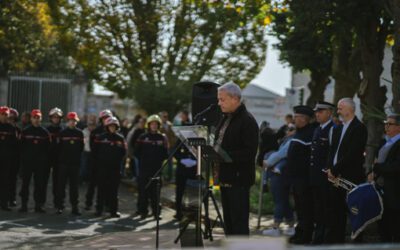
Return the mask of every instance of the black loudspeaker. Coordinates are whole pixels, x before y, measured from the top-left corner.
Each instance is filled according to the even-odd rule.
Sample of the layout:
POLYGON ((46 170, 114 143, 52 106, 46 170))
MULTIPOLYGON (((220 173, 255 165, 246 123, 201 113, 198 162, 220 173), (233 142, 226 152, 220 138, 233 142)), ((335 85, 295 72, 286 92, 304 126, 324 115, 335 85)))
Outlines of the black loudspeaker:
MULTIPOLYGON (((197 114, 198 114, 208 108, 212 105, 216 105, 216 108, 211 108, 210 110, 199 117, 198 125, 212 126, 216 126, 218 122, 222 115, 222 113, 217 105, 218 104, 218 100, 217 96, 219 84, 212 82, 204 81, 206 82, 199 82, 194 84, 192 90, 192 117, 195 118, 197 114)), ((195 120, 192 122, 196 122, 195 120)))

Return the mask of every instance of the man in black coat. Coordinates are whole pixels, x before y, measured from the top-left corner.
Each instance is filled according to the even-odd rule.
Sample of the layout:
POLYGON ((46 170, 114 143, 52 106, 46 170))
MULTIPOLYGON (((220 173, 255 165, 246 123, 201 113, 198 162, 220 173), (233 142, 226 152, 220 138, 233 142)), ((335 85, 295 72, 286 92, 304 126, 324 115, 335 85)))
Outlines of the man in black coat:
POLYGON ((310 166, 309 170, 314 212, 313 215, 313 220, 315 224, 314 235, 312 244, 322 244, 324 239, 325 231, 325 223, 327 216, 326 212, 327 204, 327 198, 329 183, 326 175, 323 171, 327 166, 327 159, 329 151, 329 137, 331 129, 334 124, 332 120, 332 116, 335 106, 330 103, 321 101, 316 104, 314 111, 315 113, 316 120, 319 124, 318 127, 314 130, 311 147, 310 166))
POLYGON ((288 242, 295 244, 306 244, 311 242, 313 229, 312 212, 313 207, 312 202, 312 197, 309 182, 309 172, 310 162, 311 144, 314 128, 310 123, 311 118, 315 112, 310 107, 302 105, 294 106, 294 120, 296 128, 296 132, 289 146, 287 156, 287 166, 286 171, 293 188, 295 206, 298 222, 295 229, 295 235, 290 238, 288 242))
MULTIPOLYGON (((334 181, 339 177, 346 179, 356 184, 359 184, 365 181, 365 172, 363 166, 365 158, 364 153, 368 134, 366 126, 355 116, 355 102, 350 98, 344 98, 338 101, 337 112, 343 123, 333 128, 332 133, 331 145, 329 151, 327 167, 328 167, 328 178, 334 181)), ((347 214, 346 193, 344 189, 331 185, 329 189, 328 200, 328 218, 325 238, 324 242, 329 244, 340 243, 344 243, 345 239, 345 234, 347 214)))
POLYGON ((221 189, 221 197, 226 233, 228 235, 249 235, 249 190, 255 179, 255 160, 257 151, 259 136, 259 131, 257 123, 253 116, 247 110, 245 106, 241 101, 241 91, 239 86, 233 83, 228 83, 218 88, 218 104, 224 114, 216 129, 215 136, 214 147, 217 151, 224 150, 231 158, 232 162, 219 163, 218 175, 221 189))
POLYGON ((400 115, 389 115, 385 123, 385 129, 387 137, 386 143, 379 149, 378 157, 374 166, 373 171, 376 178, 376 183, 383 188, 383 192, 384 211, 383 214, 382 219, 379 224, 379 229, 382 242, 400 242, 400 232, 399 228, 400 220, 400 115))

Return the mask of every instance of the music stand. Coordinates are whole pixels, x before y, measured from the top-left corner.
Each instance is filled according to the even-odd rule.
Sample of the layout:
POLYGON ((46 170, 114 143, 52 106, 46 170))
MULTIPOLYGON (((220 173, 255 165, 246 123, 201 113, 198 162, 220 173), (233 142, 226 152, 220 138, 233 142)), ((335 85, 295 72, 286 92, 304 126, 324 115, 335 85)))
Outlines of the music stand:
MULTIPOLYGON (((216 200, 212 192, 212 187, 209 183, 209 167, 206 168, 207 190, 204 195, 202 195, 201 174, 201 170, 202 160, 215 163, 224 162, 233 162, 229 156, 225 151, 221 149, 217 152, 211 145, 207 145, 208 131, 207 127, 201 126, 187 126, 185 127, 173 127, 173 130, 177 136, 196 158, 197 160, 197 165, 196 178, 199 184, 198 187, 198 207, 196 223, 196 246, 202 246, 201 237, 201 210, 202 202, 204 202, 205 208, 205 238, 210 238, 211 242, 213 240, 212 235, 212 230, 216 223, 212 227, 210 224, 208 209, 208 199, 210 196, 212 200, 217 212, 218 217, 225 232, 225 229, 222 217, 217 205, 216 200)), ((177 243, 191 221, 189 219, 181 230, 175 241, 177 243)))

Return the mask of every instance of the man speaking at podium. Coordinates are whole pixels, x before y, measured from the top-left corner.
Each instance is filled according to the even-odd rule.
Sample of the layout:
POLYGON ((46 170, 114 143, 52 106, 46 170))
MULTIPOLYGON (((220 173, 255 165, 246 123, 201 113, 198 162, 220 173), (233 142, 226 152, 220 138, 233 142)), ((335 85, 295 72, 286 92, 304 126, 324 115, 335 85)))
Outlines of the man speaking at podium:
POLYGON ((218 105, 220 106, 223 116, 219 122, 215 132, 215 136, 214 147, 217 152, 221 149, 225 151, 232 160, 230 163, 225 162, 219 163, 217 174, 221 189, 221 197, 226 235, 249 235, 249 191, 255 180, 255 159, 258 145, 259 131, 257 123, 253 116, 247 110, 245 106, 241 101, 241 90, 239 86, 234 83, 227 83, 218 88, 218 105))

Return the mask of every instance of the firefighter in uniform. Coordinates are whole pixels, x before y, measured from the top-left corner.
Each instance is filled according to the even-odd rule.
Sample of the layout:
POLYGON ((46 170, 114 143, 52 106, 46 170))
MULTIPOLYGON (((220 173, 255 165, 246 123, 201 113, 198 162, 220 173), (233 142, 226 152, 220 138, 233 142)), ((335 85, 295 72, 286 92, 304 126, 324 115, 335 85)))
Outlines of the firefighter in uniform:
POLYGON ((88 186, 86 194, 86 205, 85 210, 90 210, 93 204, 93 200, 95 192, 96 186, 97 188, 96 180, 95 175, 96 177, 96 169, 97 167, 94 162, 93 158, 92 147, 95 139, 99 136, 105 132, 104 124, 106 120, 108 118, 113 116, 111 111, 107 109, 102 111, 99 114, 99 126, 96 127, 90 134, 89 145, 91 149, 89 168, 89 177, 88 186))
POLYGON ((27 212, 28 208, 27 207, 29 196, 29 189, 32 176, 34 180, 34 190, 35 212, 44 213, 43 202, 45 199, 43 190, 45 186, 45 172, 48 168, 50 147, 51 140, 49 132, 41 125, 42 117, 41 110, 35 109, 31 113, 31 125, 22 131, 21 138, 21 147, 22 187, 20 193, 22 203, 19 212, 27 212))
POLYGON ((331 103, 319 101, 314 108, 316 120, 319 124, 317 128, 314 131, 312 140, 310 162, 310 184, 311 186, 314 211, 314 224, 315 222, 314 235, 312 244, 322 244, 324 239, 325 232, 326 216, 330 216, 326 212, 328 191, 329 185, 327 177, 323 170, 327 168, 327 164, 329 148, 329 134, 334 124, 332 118, 333 111, 335 106, 331 103))
POLYGON ((58 168, 57 170, 58 165, 57 160, 58 159, 57 152, 57 147, 59 136, 59 134, 63 128, 61 122, 63 115, 63 111, 59 108, 55 107, 49 111, 49 118, 51 123, 47 128, 50 134, 51 140, 50 154, 49 159, 49 163, 48 167, 45 172, 45 177, 44 184, 45 182, 44 191, 44 198, 43 205, 46 201, 47 193, 47 187, 49 179, 51 172, 52 183, 52 187, 53 203, 56 208, 55 200, 57 187, 57 174, 58 168))
POLYGON ((58 153, 58 158, 57 185, 56 200, 57 214, 62 214, 64 207, 65 189, 68 182, 69 187, 69 196, 72 209, 72 214, 77 216, 81 215, 78 208, 78 192, 79 172, 82 152, 84 147, 83 136, 83 132, 79 129, 76 126, 79 120, 79 118, 76 112, 69 112, 66 117, 67 123, 67 127, 60 132, 59 137, 59 141, 57 149, 58 153))
POLYGON ((289 240, 290 243, 297 244, 306 244, 311 242, 313 230, 312 207, 312 196, 310 191, 309 178, 311 143, 315 127, 309 123, 314 113, 313 109, 307 106, 300 105, 294 107, 294 119, 296 128, 296 132, 289 146, 287 156, 287 166, 286 170, 293 189, 295 206, 298 222, 295 229, 295 234, 289 240))
POLYGON ((15 149, 16 151, 17 139, 17 134, 15 128, 8 122, 8 118, 10 111, 8 107, 2 106, 0 109, 0 156, 2 162, 0 168, 0 205, 1 209, 7 211, 11 211, 8 204, 9 200, 9 185, 10 173, 12 165, 12 154, 15 149))
POLYGON ((14 127, 16 131, 17 140, 17 144, 15 146, 15 150, 12 151, 10 156, 11 158, 11 166, 9 182, 9 205, 10 207, 14 207, 18 204, 16 202, 17 186, 17 182, 18 176, 20 169, 20 139, 22 130, 18 127, 17 122, 18 122, 19 114, 17 110, 13 108, 10 108, 10 113, 8 121, 14 127))
POLYGON ((146 120, 148 131, 140 136, 137 141, 134 152, 139 161, 139 167, 138 186, 139 190, 138 201, 139 213, 142 219, 146 218, 148 213, 148 201, 150 198, 151 206, 154 218, 157 219, 157 209, 161 207, 157 203, 157 195, 156 184, 154 181, 147 190, 145 187, 146 185, 154 175, 161 167, 164 160, 168 159, 168 142, 167 137, 159 132, 161 124, 161 118, 157 115, 152 115, 146 120))
POLYGON ((96 167, 96 182, 98 186, 96 210, 96 216, 101 216, 105 205, 106 205, 110 213, 111 217, 120 217, 118 210, 118 189, 120 181, 121 171, 121 164, 126 153, 127 144, 123 136, 117 132, 120 126, 118 119, 114 117, 110 117, 105 120, 104 126, 106 131, 95 139, 92 147, 93 151, 94 163, 96 167))

